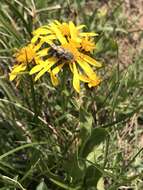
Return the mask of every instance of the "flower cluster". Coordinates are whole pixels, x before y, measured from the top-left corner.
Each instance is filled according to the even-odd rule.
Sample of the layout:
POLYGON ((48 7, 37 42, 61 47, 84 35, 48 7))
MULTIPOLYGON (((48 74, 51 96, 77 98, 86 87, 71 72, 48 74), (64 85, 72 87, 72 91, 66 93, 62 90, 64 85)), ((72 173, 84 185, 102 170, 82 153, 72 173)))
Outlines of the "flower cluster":
POLYGON ((64 23, 66 22, 60 23, 58 20, 43 26, 33 31, 33 37, 28 45, 24 47, 15 55, 17 63, 13 68, 10 74, 10 80, 14 80, 18 75, 30 68, 29 75, 35 75, 35 81, 39 79, 43 75, 46 73, 49 73, 52 83, 55 87, 59 83, 58 78, 58 73, 64 69, 67 64, 73 76, 73 86, 76 91, 80 93, 80 81, 87 83, 89 87, 93 87, 98 85, 101 81, 99 77, 98 77, 92 67, 101 67, 101 64, 90 56, 92 52, 95 48, 95 45, 93 41, 93 37, 97 35, 96 33, 88 32, 80 32, 86 26, 84 25, 75 26, 74 22, 64 23))

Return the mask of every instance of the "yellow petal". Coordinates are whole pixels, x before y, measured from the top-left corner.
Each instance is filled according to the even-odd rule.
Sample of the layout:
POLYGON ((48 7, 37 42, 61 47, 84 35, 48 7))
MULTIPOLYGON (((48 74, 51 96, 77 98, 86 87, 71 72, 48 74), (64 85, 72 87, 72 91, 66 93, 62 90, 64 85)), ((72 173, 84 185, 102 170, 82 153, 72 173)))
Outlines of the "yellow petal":
POLYGON ((87 26, 85 25, 80 25, 76 27, 79 31, 81 29, 87 26))
POLYGON ((44 64, 45 63, 42 59, 37 56, 36 56, 34 60, 37 65, 40 64, 44 64))
POLYGON ((21 65, 15 65, 13 69, 12 68, 12 73, 16 73, 21 71, 21 70, 25 69, 26 66, 23 64, 19 64, 21 65))
POLYGON ((90 64, 97 67, 101 67, 102 65, 102 64, 89 56, 84 54, 80 53, 81 58, 90 64))
POLYGON ((41 42, 44 43, 53 44, 53 40, 57 38, 56 35, 48 35, 50 36, 42 37, 41 38, 41 42))
POLYGON ((12 81, 16 78, 17 75, 12 73, 10 73, 9 76, 9 80, 12 81))
POLYGON ((73 73, 73 64, 71 63, 69 63, 69 66, 72 73, 73 73))
POLYGON ((43 65, 41 64, 39 64, 35 66, 30 70, 29 74, 31 75, 35 73, 40 71, 43 67, 43 65))
POLYGON ((36 66, 33 67, 29 73, 31 75, 35 73, 40 71, 40 69, 41 71, 43 67, 44 68, 50 65, 51 64, 56 64, 54 63, 58 61, 59 60, 54 57, 51 57, 49 58, 45 61, 39 59, 36 66))
POLYGON ((85 75, 81 74, 80 73, 79 78, 80 80, 89 84, 88 85, 89 88, 94 87, 98 85, 99 85, 99 84, 101 81, 102 80, 98 77, 97 77, 93 80, 85 75))
POLYGON ((84 61, 79 59, 78 61, 77 59, 77 61, 80 66, 84 71, 89 78, 96 78, 96 75, 92 68, 91 68, 89 64, 84 61))
POLYGON ((94 36, 98 36, 98 34, 96 33, 88 32, 90 33, 86 32, 79 33, 80 36, 86 37, 90 36, 90 37, 94 36))
POLYGON ((89 78, 85 75, 81 74, 79 74, 79 79, 84 82, 89 82, 89 78))
POLYGON ((50 75, 51 81, 53 85, 53 86, 57 86, 59 83, 58 78, 52 73, 54 72, 50 72, 50 75))
POLYGON ((58 20, 54 20, 54 21, 57 25, 61 26, 61 24, 58 20))
POLYGON ((73 38, 76 42, 77 36, 77 30, 73 22, 70 21, 69 24, 70 32, 72 40, 73 38))
POLYGON ((34 44, 35 44, 39 37, 40 36, 36 35, 31 39, 31 43, 34 44))
POLYGON ((55 67, 52 71, 53 74, 55 75, 59 73, 59 72, 62 68, 64 64, 64 63, 61 64, 55 67))
POLYGON ((56 39, 56 35, 47 35, 49 36, 44 37, 46 36, 42 37, 40 37, 42 41, 46 42, 47 41, 56 39))
POLYGON ((76 65, 77 64, 73 63, 73 86, 78 93, 80 92, 80 82, 78 72, 76 66, 76 65))
POLYGON ((67 42, 66 38, 62 35, 60 30, 53 24, 51 24, 51 27, 52 29, 56 35, 61 44, 67 44, 67 42))
POLYGON ((44 48, 46 49, 43 49, 39 51, 38 51, 37 55, 40 57, 48 55, 48 52, 49 48, 44 48))
POLYGON ((36 45, 34 47, 35 52, 36 51, 40 49, 43 43, 43 41, 41 41, 36 45))
POLYGON ((50 69, 55 63, 56 62, 48 62, 50 63, 45 65, 47 66, 43 66, 45 67, 36 75, 35 80, 36 81, 50 69))
POLYGON ((39 28, 34 31, 33 30, 33 35, 44 35, 52 33, 51 32, 51 31, 45 28, 41 27, 39 28))
POLYGON ((89 81, 88 86, 90 87, 88 88, 94 87, 98 85, 100 85, 98 84, 102 81, 98 78, 97 79, 92 81, 93 80, 89 81))
POLYGON ((15 65, 15 66, 9 75, 9 77, 10 81, 14 80, 18 74, 26 69, 26 65, 20 64, 22 65, 15 65))

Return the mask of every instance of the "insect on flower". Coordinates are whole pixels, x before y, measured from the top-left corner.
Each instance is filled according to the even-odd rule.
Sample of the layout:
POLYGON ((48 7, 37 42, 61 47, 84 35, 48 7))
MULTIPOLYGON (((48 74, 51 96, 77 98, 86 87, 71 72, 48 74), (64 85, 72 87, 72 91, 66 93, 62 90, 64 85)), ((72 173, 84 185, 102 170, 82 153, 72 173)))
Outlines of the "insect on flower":
POLYGON ((18 63, 14 65, 10 74, 10 81, 14 80, 17 76, 27 70, 30 75, 36 74, 34 80, 36 81, 46 73, 50 74, 51 81, 54 86, 58 86, 58 75, 60 71, 63 71, 63 69, 67 69, 67 64, 69 67, 69 71, 71 71, 73 78, 72 82, 75 90, 79 93, 80 91, 80 82, 87 83, 89 88, 93 87, 98 86, 101 81, 100 77, 97 76, 95 71, 93 67, 99 68, 103 65, 92 57, 92 53, 96 46, 93 37, 98 35, 93 32, 83 32, 80 30, 86 26, 82 25, 77 26, 71 21, 68 23, 64 23, 66 22, 60 23, 59 21, 55 21, 40 27, 33 32, 33 37, 28 45, 19 50, 16 55, 16 59, 18 63), (29 68, 26 63, 30 64, 29 68), (32 69, 29 71, 28 69, 32 69))
POLYGON ((60 58, 65 60, 70 61, 74 59, 74 56, 71 52, 64 48, 53 43, 54 44, 50 44, 50 49, 48 53, 49 53, 49 55, 60 58))

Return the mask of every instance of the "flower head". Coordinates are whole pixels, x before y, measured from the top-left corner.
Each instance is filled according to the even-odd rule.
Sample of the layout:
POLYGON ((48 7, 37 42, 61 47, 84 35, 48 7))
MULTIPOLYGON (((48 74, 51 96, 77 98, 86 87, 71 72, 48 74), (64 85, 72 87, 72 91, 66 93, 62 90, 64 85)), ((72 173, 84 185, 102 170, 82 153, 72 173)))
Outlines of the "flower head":
POLYGON ((93 39, 89 39, 89 37, 84 37, 81 42, 81 48, 87 52, 90 52, 94 50, 95 49, 95 45, 93 41, 93 39))
POLYGON ((40 44, 41 47, 39 51, 37 52, 40 59, 39 63, 31 69, 30 73, 31 75, 36 73, 35 81, 39 79, 43 75, 47 72, 50 73, 52 84, 57 86, 58 82, 58 74, 64 67, 64 65, 68 65, 73 75, 73 86, 78 93, 80 90, 80 81, 87 83, 89 87, 96 86, 101 82, 100 78, 96 74, 93 67, 101 67, 101 63, 92 58, 89 54, 93 50, 95 49, 95 45, 92 38, 98 34, 91 32, 82 32, 80 31, 85 25, 75 26, 73 22, 65 23, 61 23, 56 21, 45 26, 39 28, 33 32, 33 37, 31 43, 34 45, 40 44))
POLYGON ((32 61, 32 60, 35 56, 35 52, 33 47, 32 44, 30 44, 20 49, 20 51, 18 51, 15 55, 16 59, 18 63, 27 63, 32 61))
POLYGON ((15 79, 18 75, 23 73, 27 68, 28 64, 32 62, 34 60, 36 61, 37 59, 35 58, 39 58, 36 55, 36 50, 37 50, 39 45, 37 46, 33 46, 32 44, 28 44, 28 45, 22 48, 16 53, 15 54, 14 56, 16 61, 16 64, 14 65, 10 74, 10 79, 11 81, 15 79))

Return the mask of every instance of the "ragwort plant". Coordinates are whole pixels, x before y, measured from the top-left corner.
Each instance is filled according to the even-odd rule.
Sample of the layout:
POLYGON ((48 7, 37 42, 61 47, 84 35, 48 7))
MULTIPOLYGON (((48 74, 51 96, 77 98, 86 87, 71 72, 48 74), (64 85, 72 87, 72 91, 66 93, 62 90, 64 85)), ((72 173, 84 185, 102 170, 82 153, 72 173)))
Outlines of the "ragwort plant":
MULTIPOLYGON (((119 61, 118 46, 115 39, 119 35, 126 35, 126 29, 123 30, 124 24, 116 20, 116 15, 123 4, 120 2, 114 7, 112 12, 108 16, 106 10, 99 11, 95 8, 94 12, 82 11, 87 8, 85 1, 76 1, 73 3, 62 1, 54 2, 42 0, 42 1, 14 1, 3 0, 0 6, 0 31, 1 35, 0 46, 1 59, 0 101, 0 188, 8 190, 20 189, 25 190, 67 189, 70 190, 80 189, 91 190, 93 189, 102 190, 106 189, 111 190, 124 189, 124 187, 135 189, 141 188, 142 178, 142 162, 138 161, 139 170, 135 165, 135 161, 141 157, 142 148, 132 148, 133 152, 127 160, 123 150, 118 147, 118 139, 120 132, 129 123, 134 122, 134 118, 141 118, 142 110, 142 77, 140 73, 142 69, 141 61, 142 57, 136 58, 133 64, 128 66, 126 69, 120 68, 119 61)), ((100 6, 98 0, 96 5, 100 6)))

